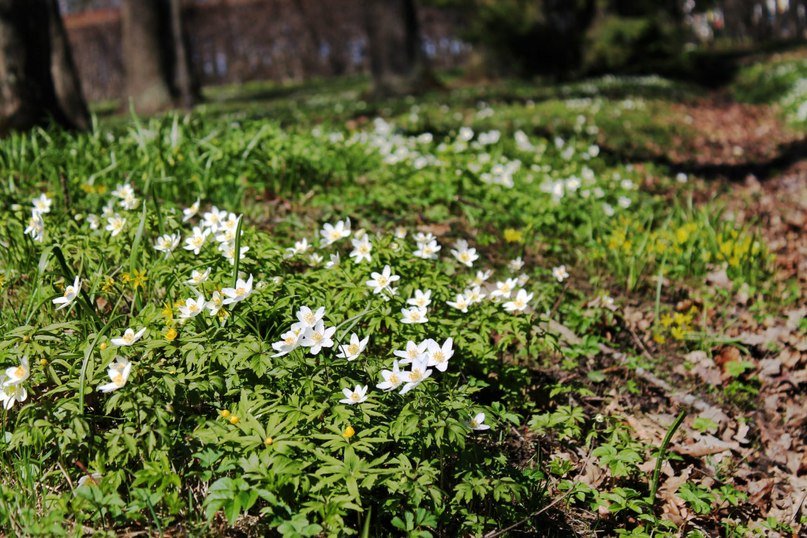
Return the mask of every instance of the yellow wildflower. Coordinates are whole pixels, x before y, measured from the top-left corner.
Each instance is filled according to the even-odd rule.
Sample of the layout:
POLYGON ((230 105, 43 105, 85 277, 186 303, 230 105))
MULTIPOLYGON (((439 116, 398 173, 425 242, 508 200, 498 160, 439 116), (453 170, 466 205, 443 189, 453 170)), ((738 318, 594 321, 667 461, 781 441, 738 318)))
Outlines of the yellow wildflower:
POLYGON ((348 439, 352 437, 356 433, 353 427, 349 425, 348 425, 346 429, 344 431, 342 435, 346 438, 348 439))
POLYGON ((512 228, 507 228, 504 232, 504 238, 506 242, 511 243, 519 243, 523 241, 523 232, 512 228))

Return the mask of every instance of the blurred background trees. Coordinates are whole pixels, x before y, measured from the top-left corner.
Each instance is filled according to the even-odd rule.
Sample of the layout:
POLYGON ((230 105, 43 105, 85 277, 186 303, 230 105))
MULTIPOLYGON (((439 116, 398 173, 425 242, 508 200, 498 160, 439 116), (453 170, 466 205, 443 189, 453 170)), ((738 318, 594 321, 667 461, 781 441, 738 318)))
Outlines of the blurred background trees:
POLYGON ((136 112, 148 114, 176 106, 190 107, 200 100, 202 85, 240 84, 252 80, 293 81, 347 75, 370 75, 370 97, 415 93, 440 86, 436 73, 460 72, 488 77, 504 76, 570 78, 609 73, 654 73, 717 85, 732 70, 733 58, 751 48, 804 39, 807 34, 807 0, 58 0, 26 0, 0 0, 0 131, 28 127, 50 120, 69 127, 85 127, 89 123, 81 87, 90 101, 114 101, 121 110, 131 103, 136 112), (64 25, 58 14, 59 5, 64 15, 64 25))

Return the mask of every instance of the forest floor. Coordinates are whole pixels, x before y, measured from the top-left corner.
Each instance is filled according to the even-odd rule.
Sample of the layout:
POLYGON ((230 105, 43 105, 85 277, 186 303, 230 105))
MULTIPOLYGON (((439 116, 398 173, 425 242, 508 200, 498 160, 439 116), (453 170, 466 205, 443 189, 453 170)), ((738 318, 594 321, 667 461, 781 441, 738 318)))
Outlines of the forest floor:
POLYGON ((76 134, 44 130, 13 137, 0 144, 1 203, 0 364, 5 369, 0 457, 0 527, 16 534, 408 535, 413 536, 799 536, 807 526, 807 107, 807 50, 746 65, 731 85, 714 92, 657 77, 608 77, 556 86, 503 81, 480 86, 453 81, 448 89, 413 98, 368 103, 363 79, 211 89, 195 112, 150 118, 106 117, 95 132, 76 134), (400 394, 384 388, 400 354, 411 343, 430 375, 400 394), (331 348, 298 343, 288 326, 310 306, 334 330, 331 348), (132 359, 122 385, 104 392, 116 365, 132 359), (400 276, 397 293, 378 283, 383 266, 400 276), (114 336, 143 327, 146 335, 129 346, 114 336), (423 299, 427 323, 412 323, 410 308, 423 299), (450 363, 436 361, 438 340, 453 350, 450 363), (347 351, 350 336, 370 338, 353 357, 347 351), (39 236, 30 203, 46 206, 39 236), (215 306, 225 289, 243 300, 215 306), (79 275, 83 294, 68 293, 79 275), (64 296, 70 308, 52 308, 64 296))

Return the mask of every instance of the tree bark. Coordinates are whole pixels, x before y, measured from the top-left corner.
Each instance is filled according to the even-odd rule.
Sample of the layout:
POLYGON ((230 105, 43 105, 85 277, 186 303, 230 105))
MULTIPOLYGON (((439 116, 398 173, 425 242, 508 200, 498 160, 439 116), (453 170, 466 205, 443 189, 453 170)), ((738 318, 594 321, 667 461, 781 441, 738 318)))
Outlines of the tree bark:
POLYGON ((66 128, 85 128, 89 122, 86 109, 55 0, 0 0, 0 137, 12 130, 23 130, 52 121, 66 128))
POLYGON ((171 13, 166 14, 164 10, 166 6, 159 0, 124 0, 121 7, 122 31, 122 47, 126 78, 126 96, 131 100, 136 112, 150 114, 170 107, 175 103, 170 81, 170 38, 170 25, 166 24, 171 13))
POLYGON ((182 0, 169 0, 170 6, 171 33, 173 49, 173 80, 182 105, 186 110, 191 108, 200 100, 200 90, 197 77, 194 76, 188 52, 188 40, 182 20, 182 0))
POLYGON ((415 0, 365 0, 364 4, 365 24, 368 37, 370 68, 373 79, 373 94, 378 97, 417 93, 439 86, 430 67, 429 61, 422 49, 420 30, 415 0))

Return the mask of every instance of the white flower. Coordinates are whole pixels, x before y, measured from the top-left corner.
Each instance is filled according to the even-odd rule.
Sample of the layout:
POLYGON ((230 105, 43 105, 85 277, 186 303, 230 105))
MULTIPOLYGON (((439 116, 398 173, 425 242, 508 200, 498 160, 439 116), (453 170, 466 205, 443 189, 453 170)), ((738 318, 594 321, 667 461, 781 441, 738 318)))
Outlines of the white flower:
POLYGON ((116 214, 113 214, 107 218, 107 224, 105 228, 107 231, 111 232, 111 236, 114 237, 120 234, 124 230, 126 223, 126 219, 116 214))
POLYGON ((617 201, 618 205, 623 208, 626 209, 632 204, 631 199, 625 196, 620 196, 617 201))
POLYGON ((213 316, 217 315, 223 306, 223 297, 219 291, 214 291, 205 306, 210 316, 213 316))
POLYGON ((603 203, 602 205, 603 213, 607 216, 612 216, 616 213, 614 209, 611 205, 607 203, 603 203))
POLYGON ((469 307, 472 302, 463 294, 457 294, 455 301, 448 301, 445 303, 454 308, 459 310, 464 313, 467 313, 469 307))
POLYGON ((405 394, 417 386, 432 374, 432 370, 428 368, 428 360, 424 357, 413 361, 410 371, 404 373, 406 383, 399 393, 401 394, 405 394))
POLYGON ((86 485, 94 484, 98 484, 102 478, 102 473, 96 472, 89 475, 85 474, 80 477, 77 484, 76 489, 80 488, 86 485))
POLYGON ((529 301, 531 301, 534 295, 526 292, 523 288, 517 292, 515 299, 513 301, 505 302, 503 305, 503 307, 506 311, 511 313, 524 311, 528 305, 529 301))
POLYGON ((299 330, 303 331, 314 328, 323 318, 325 313, 325 308, 321 307, 314 311, 307 306, 303 306, 298 310, 296 314, 298 321, 291 326, 291 331, 299 330))
POLYGON ((453 339, 449 336, 441 347, 436 341, 429 339, 427 342, 427 350, 426 355, 428 359, 428 367, 434 367, 441 372, 445 372, 448 366, 448 361, 454 355, 453 344, 453 339))
POLYGON ((339 403, 344 403, 350 405, 354 405, 362 403, 367 400, 367 396, 368 386, 364 386, 356 385, 354 389, 352 390, 345 388, 342 391, 345 397, 346 398, 341 399, 339 403))
POLYGON ((303 329, 295 330, 293 329, 281 335, 281 340, 272 344, 273 349, 278 352, 272 356, 277 357, 284 356, 300 346, 300 341, 303 335, 303 329))
POLYGON ((248 280, 245 281, 239 277, 234 288, 224 288, 221 293, 226 297, 223 301, 224 306, 237 303, 247 298, 252 293, 253 287, 253 277, 250 273, 248 280))
POLYGON ((190 207, 183 209, 183 217, 182 221, 185 222, 189 221, 192 218, 198 213, 200 205, 200 201, 198 197, 196 200, 190 207))
POLYGON ((417 249, 413 252, 413 255, 419 258, 426 259, 437 259, 438 252, 441 250, 441 246, 434 240, 427 243, 419 244, 417 249))
POLYGON ((124 357, 117 357, 115 362, 110 365, 107 372, 111 382, 98 387, 99 391, 106 393, 122 388, 126 383, 130 374, 132 366, 128 359, 124 357))
POLYGON ((319 353, 322 348, 332 348, 334 343, 332 337, 336 331, 335 327, 325 328, 323 321, 318 321, 314 328, 307 330, 299 344, 305 347, 308 347, 311 354, 315 355, 319 353))
POLYGON ((473 286, 481 286, 489 279, 492 274, 492 270, 486 270, 484 271, 477 271, 476 275, 472 282, 473 286))
POLYGON ((201 293, 196 299, 190 298, 186 299, 185 304, 179 307, 180 319, 189 319, 195 317, 201 313, 205 307, 206 302, 203 295, 201 293))
POLYGON ((455 244, 455 248, 451 250, 452 255, 462 264, 468 267, 472 267, 474 262, 479 258, 475 248, 469 248, 466 240, 458 240, 455 244))
POLYGON ((394 232, 394 236, 398 239, 403 239, 405 238, 407 234, 407 230, 404 226, 399 226, 395 228, 394 232))
POLYGON ((27 396, 27 391, 21 384, 6 385, 5 375, 0 374, 0 401, 5 410, 10 410, 16 402, 22 402, 26 400, 27 396))
POLYGON ((336 253, 330 255, 330 257, 329 261, 325 263, 325 268, 327 269, 331 269, 339 265, 340 263, 340 255, 337 251, 336 253))
POLYGON ((511 271, 515 272, 519 271, 523 268, 524 264, 524 262, 521 257, 517 257, 508 263, 508 267, 511 271))
POLYGON ((391 274, 391 269, 389 265, 385 265, 381 273, 375 272, 371 273, 372 279, 366 282, 367 286, 373 288, 373 293, 376 294, 380 293, 385 290, 389 290, 392 283, 401 279, 398 275, 391 274))
POLYGON ((530 277, 525 273, 521 273, 517 278, 517 281, 520 286, 524 286, 528 282, 530 277))
POLYGON ((340 353, 336 356, 339 358, 344 358, 350 361, 354 360, 364 351, 369 340, 369 336, 365 337, 364 339, 360 340, 357 334, 353 333, 351 336, 349 345, 339 345, 340 353))
POLYGON ((160 252, 164 252, 167 256, 179 245, 181 238, 180 233, 174 234, 164 234, 158 238, 155 244, 154 249, 160 252))
POLYGON ((42 242, 44 237, 44 221, 41 215, 38 211, 34 210, 31 214, 28 224, 24 232, 26 235, 30 235, 35 242, 42 242))
POLYGON ((125 199, 125 198, 134 196, 134 190, 130 183, 124 183, 116 186, 116 188, 109 194, 120 199, 125 199))
POLYGON ((39 197, 35 198, 32 202, 34 210, 40 214, 44 214, 49 213, 51 209, 52 201, 44 192, 39 197))
POLYGON ((324 241, 323 246, 328 246, 341 239, 349 237, 351 233, 351 224, 349 218, 344 221, 337 221, 335 225, 328 223, 326 223, 320 233, 324 241))
POLYGON ((419 345, 412 341, 408 341, 405 350, 395 350, 393 354, 403 359, 399 362, 405 365, 413 362, 416 360, 424 357, 426 353, 428 344, 428 340, 424 340, 419 345))
POLYGON ((216 206, 213 206, 210 211, 203 213, 203 219, 202 226, 210 230, 212 233, 216 233, 219 229, 223 221, 227 218, 228 212, 223 210, 219 210, 216 206))
MULTIPOLYGON (((234 241, 229 243, 219 243, 218 250, 222 253, 223 257, 227 259, 232 266, 235 262, 235 245, 234 241)), ((251 249, 247 246, 242 246, 240 249, 240 258, 243 259, 245 254, 251 249)))
POLYGON ((427 309, 413 306, 408 308, 403 308, 401 311, 402 317, 401 322, 405 324, 423 324, 428 322, 427 313, 427 309))
POLYGON ((29 378, 30 372, 28 357, 23 355, 18 366, 10 367, 5 370, 3 386, 19 385, 29 378))
POLYGON ((88 224, 90 229, 92 230, 96 230, 99 228, 100 224, 100 220, 98 216, 94 214, 89 214, 87 217, 86 221, 88 224))
POLYGON ((417 245, 421 245, 424 244, 429 243, 435 240, 436 238, 432 233, 428 232, 428 233, 419 232, 413 237, 417 245))
POLYGON ((194 270, 192 272, 191 278, 186 281, 185 283, 192 286, 198 286, 202 284, 208 280, 211 270, 210 268, 206 268, 204 271, 194 270))
POLYGON ((133 329, 129 328, 126 329, 123 336, 119 338, 110 339, 113 346, 130 346, 137 342, 141 338, 147 329, 145 327, 135 333, 133 329))
POLYGON ((485 292, 482 291, 481 286, 477 285, 472 288, 465 290, 463 294, 467 300, 469 304, 474 304, 480 302, 487 296, 485 292))
POLYGON ((81 281, 78 276, 76 276, 72 285, 66 286, 62 297, 58 297, 52 300, 52 303, 59 305, 55 310, 60 310, 72 304, 77 297, 81 287, 81 281))
POLYGON ((491 298, 509 298, 517 283, 516 279, 511 278, 506 280, 503 282, 496 282, 496 289, 491 292, 490 295, 491 298))
POLYGON ((473 416, 469 422, 469 424, 472 430, 479 431, 490 429, 489 425, 484 424, 485 418, 485 414, 481 412, 473 416))
POLYGON ((310 249, 310 245, 307 240, 308 239, 303 238, 302 240, 295 242, 294 246, 286 249, 289 256, 293 256, 298 254, 302 254, 306 252, 310 249))
POLYGON ((354 258, 354 263, 360 263, 363 261, 371 262, 371 258, 370 254, 372 250, 372 245, 368 236, 365 235, 360 238, 355 238, 351 241, 354 248, 350 253, 350 257, 354 258))
POLYGON ((419 289, 415 291, 414 297, 407 300, 407 304, 419 307, 420 308, 424 308, 428 307, 431 303, 431 290, 427 290, 424 292, 419 289))
POLYGON ((185 239, 185 245, 182 247, 186 250, 191 251, 197 256, 204 245, 208 236, 210 233, 210 229, 202 229, 201 227, 195 226, 192 230, 192 234, 185 239))
POLYGON ((397 389, 404 381, 405 374, 400 371, 399 367, 399 363, 396 359, 393 363, 392 370, 382 370, 381 374, 383 381, 377 385, 377 388, 388 391, 397 389))
POLYGON ((553 277, 557 279, 558 282, 562 282, 569 277, 569 275, 566 269, 565 265, 560 265, 552 269, 552 273, 553 277))
POLYGON ((134 193, 130 193, 123 197, 119 203, 121 207, 127 210, 132 210, 136 209, 139 203, 139 199, 135 197, 134 193))

